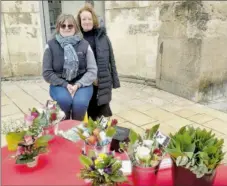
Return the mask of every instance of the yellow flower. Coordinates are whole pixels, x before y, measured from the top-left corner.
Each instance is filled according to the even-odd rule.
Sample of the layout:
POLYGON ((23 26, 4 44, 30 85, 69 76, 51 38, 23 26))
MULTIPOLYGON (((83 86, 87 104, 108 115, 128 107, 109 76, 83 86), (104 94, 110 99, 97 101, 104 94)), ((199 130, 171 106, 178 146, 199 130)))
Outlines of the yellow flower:
POLYGON ((99 155, 99 159, 100 158, 103 160, 108 157, 107 156, 105 153, 100 153, 99 155))
POLYGON ((97 159, 94 161, 95 165, 98 165, 100 161, 101 160, 97 159))

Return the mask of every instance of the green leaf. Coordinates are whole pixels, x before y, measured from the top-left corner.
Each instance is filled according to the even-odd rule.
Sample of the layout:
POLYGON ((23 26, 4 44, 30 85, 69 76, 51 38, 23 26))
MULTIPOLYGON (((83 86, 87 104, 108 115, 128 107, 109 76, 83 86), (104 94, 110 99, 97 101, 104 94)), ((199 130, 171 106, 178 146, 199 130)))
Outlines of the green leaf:
POLYGON ((38 138, 35 142, 35 146, 38 147, 47 146, 48 145, 48 141, 52 139, 54 137, 50 135, 44 135, 46 136, 42 136, 38 138))
POLYGON ((96 157, 96 155, 94 151, 93 150, 89 150, 88 155, 89 158, 96 157))
POLYGON ((184 151, 189 152, 193 152, 194 153, 196 145, 194 144, 196 143, 191 143, 193 144, 190 144, 186 146, 185 145, 184 151))
POLYGON ((109 137, 113 137, 116 132, 116 129, 113 127, 108 127, 106 131, 106 136, 109 137))
POLYGON ((137 141, 138 137, 138 134, 131 129, 130 128, 129 139, 131 144, 133 144, 137 141))
POLYGON ((83 155, 82 154, 79 158, 80 162, 85 166, 88 168, 89 168, 89 166, 93 164, 92 160, 88 157, 83 155))
POLYGON ((113 175, 114 176, 110 176, 110 179, 114 182, 123 182, 127 181, 127 178, 125 176, 121 176, 113 175))
POLYGON ((148 139, 152 139, 158 130, 160 126, 160 124, 158 124, 154 125, 149 131, 149 134, 148 139))

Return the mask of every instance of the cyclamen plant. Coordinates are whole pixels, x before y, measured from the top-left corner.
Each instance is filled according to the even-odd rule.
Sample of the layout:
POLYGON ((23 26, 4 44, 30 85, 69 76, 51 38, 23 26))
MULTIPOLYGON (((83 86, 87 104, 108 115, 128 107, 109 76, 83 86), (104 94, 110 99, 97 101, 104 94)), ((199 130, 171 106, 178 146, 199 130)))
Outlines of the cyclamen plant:
POLYGON ((33 162, 35 157, 37 157, 39 154, 47 152, 48 141, 52 138, 52 137, 48 135, 39 137, 35 137, 26 133, 23 137, 21 141, 19 142, 15 157, 16 161, 16 164, 25 164, 31 162, 33 162))

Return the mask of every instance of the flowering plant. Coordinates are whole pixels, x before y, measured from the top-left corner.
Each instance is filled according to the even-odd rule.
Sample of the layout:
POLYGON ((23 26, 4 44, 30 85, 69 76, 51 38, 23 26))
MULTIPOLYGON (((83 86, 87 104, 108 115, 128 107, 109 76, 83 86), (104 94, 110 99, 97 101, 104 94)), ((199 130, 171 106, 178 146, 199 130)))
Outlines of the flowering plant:
POLYGON ((41 153, 45 153, 47 150, 48 142, 52 137, 48 135, 39 137, 39 138, 33 136, 26 133, 21 140, 18 145, 15 157, 16 161, 16 164, 25 164, 34 161, 34 157, 36 157, 41 153))
POLYGON ((65 116, 64 112, 62 111, 55 101, 48 100, 46 105, 42 108, 38 110, 39 109, 33 108, 27 116, 26 114, 26 120, 29 124, 29 122, 33 122, 36 124, 37 124, 42 127, 46 127, 52 125, 54 125, 60 122, 65 116))
POLYGON ((95 146, 103 146, 108 144, 111 142, 112 138, 116 132, 116 130, 115 126, 116 126, 118 122, 115 118, 111 121, 103 117, 102 117, 96 121, 94 121, 90 118, 89 117, 88 123, 84 123, 84 127, 82 128, 77 127, 77 133, 81 139, 85 141, 87 144, 95 146))
POLYGON ((159 124, 154 126, 150 129, 147 129, 143 136, 142 136, 131 129, 129 135, 129 143, 121 143, 120 145, 120 149, 126 151, 133 165, 137 166, 146 167, 156 167, 160 162, 164 154, 164 149, 157 140, 156 135, 158 131, 159 125, 159 124))
POLYGON ((6 135, 12 133, 18 133, 23 132, 26 127, 27 129, 27 126, 25 122, 20 120, 15 120, 17 121, 12 120, 12 118, 8 119, 10 120, 6 120, 2 121, 2 124, 1 133, 6 135))
POLYGON ((82 155, 79 157, 81 163, 85 166, 80 172, 79 176, 83 179, 87 179, 91 181, 92 182, 92 186, 99 186, 103 184, 110 185, 110 186, 117 185, 117 183, 123 182, 127 181, 127 179, 123 174, 121 170, 122 166, 122 162, 119 160, 115 159, 112 153, 101 153, 97 156, 94 151, 90 151, 88 156, 82 155))

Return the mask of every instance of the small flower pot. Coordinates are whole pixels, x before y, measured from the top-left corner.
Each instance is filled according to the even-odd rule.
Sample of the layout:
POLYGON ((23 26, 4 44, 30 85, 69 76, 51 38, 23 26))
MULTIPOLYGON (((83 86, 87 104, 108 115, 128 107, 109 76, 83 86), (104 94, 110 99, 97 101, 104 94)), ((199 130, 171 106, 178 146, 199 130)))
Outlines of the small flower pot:
POLYGON ((36 166, 37 166, 38 162, 38 160, 39 156, 37 156, 33 158, 34 160, 34 161, 27 163, 27 167, 32 168, 36 166))
POLYGON ((215 171, 214 173, 210 175, 206 175, 201 178, 196 178, 196 175, 188 169, 187 169, 183 167, 177 167, 174 163, 173 166, 173 172, 174 182, 174 186, 212 186, 214 181, 215 175, 215 171))
POLYGON ((88 154, 89 151, 91 150, 95 152, 96 154, 97 155, 101 153, 108 153, 109 151, 109 144, 107 145, 101 146, 93 145, 95 146, 90 145, 85 142, 84 145, 84 147, 82 151, 84 151, 81 153, 88 154))
POLYGON ((50 135, 54 137, 49 141, 53 141, 55 135, 56 125, 48 125, 50 126, 43 127, 43 131, 42 135, 50 135))
POLYGON ((158 167, 160 166, 152 167, 145 167, 133 166, 132 169, 132 174, 133 184, 136 186, 140 185, 147 186, 155 186, 156 184, 157 175, 158 167))

